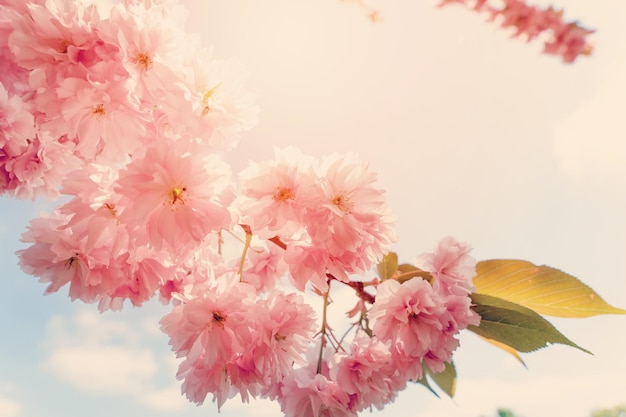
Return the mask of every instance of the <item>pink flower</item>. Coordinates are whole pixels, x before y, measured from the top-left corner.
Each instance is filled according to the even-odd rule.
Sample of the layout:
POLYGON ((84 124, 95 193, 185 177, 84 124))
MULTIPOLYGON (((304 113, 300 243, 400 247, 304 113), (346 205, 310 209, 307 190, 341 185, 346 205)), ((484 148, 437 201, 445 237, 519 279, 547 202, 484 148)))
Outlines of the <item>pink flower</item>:
POLYGON ((407 375, 407 379, 422 379, 422 359, 432 351, 437 354, 440 347, 439 338, 441 332, 445 330, 448 324, 448 313, 441 298, 427 281, 419 278, 414 278, 402 284, 394 280, 388 280, 379 285, 375 303, 368 313, 374 335, 384 342, 392 342, 392 352, 397 365, 402 373, 407 375))
POLYGON ((161 320, 161 328, 170 338, 170 344, 178 357, 186 357, 179 367, 178 377, 185 380, 182 389, 190 400, 201 404, 209 392, 213 393, 219 407, 229 398, 238 391, 245 400, 249 393, 255 394, 260 388, 259 381, 254 376, 250 379, 242 378, 242 371, 238 364, 242 354, 251 346, 253 334, 254 318, 262 315, 262 308, 255 304, 254 289, 246 283, 233 282, 232 275, 224 285, 208 287, 204 294, 186 301, 176 307, 161 320))
POLYGON ((125 80, 112 82, 99 83, 77 78, 65 78, 54 92, 50 91, 37 97, 38 109, 46 113, 49 120, 44 126, 59 135, 64 134, 76 139, 78 152, 87 160, 97 159, 103 162, 125 162, 129 154, 133 154, 139 146, 145 146, 140 139, 145 134, 145 126, 148 116, 140 109, 138 101, 131 93, 130 86, 125 80))
POLYGON ((545 9, 528 5, 525 0, 505 0, 498 2, 498 6, 492 6, 489 0, 441 0, 440 6, 451 4, 462 4, 472 8, 475 12, 486 12, 490 14, 492 20, 499 20, 502 28, 511 28, 515 30, 514 36, 518 37, 524 35, 529 41, 545 34, 545 40, 544 53, 561 56, 564 62, 569 63, 574 62, 578 56, 591 54, 593 48, 585 38, 594 31, 584 28, 575 22, 564 22, 563 17, 563 12, 555 10, 551 6, 545 9), (501 2, 505 5, 500 6, 501 2))
POLYGON ((301 296, 294 294, 286 294, 279 292, 273 292, 266 303, 266 314, 255 318, 255 331, 259 334, 258 343, 259 348, 252 356, 260 359, 255 366, 266 365, 264 377, 274 381, 279 381, 292 370, 293 364, 302 362, 302 358, 315 331, 315 313, 309 304, 306 304, 301 296))
POLYGON ((479 325, 480 321, 480 316, 471 309, 471 299, 467 296, 449 295, 442 301, 447 313, 443 315, 441 321, 443 325, 442 329, 437 338, 433 342, 429 350, 424 356, 424 361, 433 372, 440 372, 444 370, 445 366, 444 362, 450 362, 452 358, 453 353, 459 345, 459 341, 457 338, 458 333, 469 325, 479 325))
POLYGON ((285 417, 357 417, 356 412, 350 409, 349 404, 350 398, 338 383, 321 374, 317 374, 309 367, 296 369, 284 379, 280 397, 278 399, 285 417))
POLYGON ((476 260, 470 255, 471 247, 465 243, 461 243, 450 237, 446 237, 440 241, 434 253, 429 253, 421 255, 416 262, 417 266, 431 273, 434 279, 432 284, 435 290, 444 295, 452 294, 462 296, 468 295, 475 290, 473 283, 475 272, 476 260))
POLYGON ((34 139, 36 135, 35 123, 30 104, 25 102, 18 96, 10 93, 5 89, 4 85, 0 83, 0 147, 8 156, 16 156, 21 154, 28 146, 28 140, 34 139))
POLYGON ((249 342, 250 333, 248 316, 251 312, 254 304, 255 295, 252 287, 242 283, 233 283, 222 289, 216 287, 208 288, 204 294, 177 306, 161 320, 161 328, 170 338, 170 344, 178 357, 185 356, 193 363, 203 354, 205 364, 209 365, 219 360, 228 360, 238 352, 242 351, 244 346, 249 342))
POLYGON ((563 24, 553 30, 553 35, 545 44, 543 52, 547 54, 558 55, 563 57, 564 62, 569 63, 574 62, 579 55, 590 55, 594 48, 587 42, 586 37, 595 31, 586 29, 574 23, 568 24, 563 24))
POLYGON ((269 242, 268 249, 257 247, 252 247, 247 256, 248 266, 243 273, 243 280, 248 283, 254 286, 257 292, 271 291, 275 288, 277 280, 287 272, 287 266, 283 259, 284 251, 283 249, 269 242))
POLYGON ((284 259, 289 267, 289 277, 292 284, 300 291, 304 291, 309 282, 319 291, 324 292, 328 291, 327 265, 329 260, 328 253, 325 249, 294 243, 290 243, 285 250, 284 259))
POLYGON ((143 158, 134 160, 120 173, 115 191, 122 196, 121 203, 126 209, 120 214, 120 220, 128 225, 130 233, 136 233, 140 241, 145 240, 155 249, 168 248, 176 254, 184 254, 201 241, 210 233, 224 227, 228 227, 231 220, 230 213, 224 205, 225 192, 229 175, 228 166, 214 155, 206 158, 198 145, 181 139, 177 141, 159 140, 150 147, 143 158))
POLYGON ((355 155, 332 155, 324 159, 324 165, 319 169, 321 179, 320 186, 316 188, 316 193, 309 202, 310 209, 305 217, 305 222, 314 247, 323 248, 328 251, 330 262, 338 269, 343 269, 347 273, 362 273, 366 271, 387 252, 389 244, 396 240, 394 228, 395 220, 387 206, 383 197, 383 191, 372 186, 376 179, 375 174, 369 171, 367 164, 360 162, 355 155))
POLYGON ((310 339, 314 332, 314 313, 311 307, 303 301, 301 297, 294 294, 287 295, 277 292, 270 295, 269 299, 257 303, 258 308, 250 315, 251 337, 250 341, 235 359, 225 364, 229 381, 242 395, 242 399, 246 402, 248 393, 252 395, 260 394, 273 398, 277 396, 284 377, 292 371, 294 364, 300 364, 304 362, 302 356, 307 349, 310 339))
POLYGON ((208 60, 208 54, 203 55, 195 52, 186 67, 185 80, 190 96, 194 114, 185 116, 186 125, 190 130, 191 135, 205 139, 212 150, 220 151, 232 149, 237 145, 241 132, 251 129, 257 122, 257 116, 259 111, 254 95, 245 89, 245 84, 248 74, 244 66, 237 59, 223 60, 208 60))
POLYGON ((241 214, 240 223, 249 225, 253 233, 262 238, 270 238, 278 235, 281 239, 290 240, 296 238, 304 232, 303 218, 307 209, 306 205, 317 179, 311 167, 312 161, 293 148, 283 149, 275 149, 275 160, 252 164, 240 174, 240 186, 239 209, 241 214))
POLYGON ((185 359, 179 366, 177 374, 177 379, 183 379, 181 390, 188 400, 202 406, 209 392, 213 394, 213 401, 216 402, 219 410, 226 400, 235 396, 237 392, 235 388, 231 385, 227 375, 227 370, 224 361, 208 363, 202 355, 195 360, 185 359))
POLYGON ((371 338, 361 333, 357 335, 352 343, 348 354, 338 356, 338 364, 330 370, 330 375, 345 392, 351 396, 354 410, 361 411, 374 405, 379 410, 394 399, 398 390, 404 387, 406 380, 398 377, 389 347, 375 338, 371 338))
POLYGON ((116 257, 122 253, 133 249, 132 240, 125 226, 120 222, 119 215, 121 208, 119 203, 120 197, 114 194, 112 189, 117 177, 117 170, 109 166, 91 164, 78 171, 74 171, 63 183, 61 194, 74 197, 58 208, 59 212, 67 216, 69 220, 63 228, 69 228, 78 239, 85 240, 85 245, 88 249, 106 245, 111 247, 112 257, 116 257))
POLYGON ((30 141, 27 148, 20 155, 4 155, 0 149, 0 191, 5 191, 21 199, 33 199, 38 196, 42 196, 52 199, 58 196, 58 188, 65 177, 68 173, 77 169, 83 164, 74 154, 74 143, 62 138, 54 140, 43 134, 37 136, 30 141))
POLYGON ((118 271, 120 278, 116 283, 116 286, 103 295, 99 302, 99 308, 101 312, 110 309, 116 311, 121 310, 125 300, 129 300, 134 307, 138 307, 151 298, 172 273, 172 267, 166 267, 160 261, 163 259, 143 248, 130 254, 126 252, 110 262, 109 269, 118 271))
POLYGON ((28 71, 15 63, 15 57, 11 51, 8 44, 9 38, 14 29, 15 21, 20 18, 20 8, 25 6, 20 2, 14 5, 8 5, 0 3, 0 83, 3 89, 6 88, 10 93, 22 96, 29 90, 28 85, 28 71))
POLYGON ((49 1, 44 4, 28 3, 27 8, 15 22, 15 29, 10 36, 9 45, 14 54, 19 65, 30 70, 39 69, 45 69, 49 66, 54 66, 58 72, 65 74, 72 73, 76 76, 81 69, 69 69, 82 61, 81 56, 98 44, 100 40, 93 28, 101 21, 95 5, 86 6, 81 2, 70 0, 60 0, 53 2, 49 1))
POLYGON ((120 51, 122 66, 135 86, 134 92, 142 103, 150 107, 170 106, 174 109, 181 105, 188 105, 184 96, 184 90, 180 85, 182 81, 182 68, 187 50, 197 50, 197 44, 183 30, 183 19, 177 15, 175 4, 149 4, 141 5, 138 1, 126 6, 119 4, 111 9, 110 18, 99 25, 99 32, 106 43, 117 45, 120 51))
POLYGON ((55 217, 35 219, 31 221, 28 231, 23 234, 22 241, 33 244, 26 249, 19 251, 20 265, 26 273, 39 277, 41 282, 46 282, 50 283, 46 290, 48 294, 58 291, 63 285, 70 284, 69 294, 72 300, 79 299, 85 302, 90 303, 97 301, 100 297, 116 284, 117 276, 108 270, 109 254, 107 248, 98 248, 90 250, 86 250, 82 241, 76 239, 69 229, 62 229, 66 219, 55 214, 55 217))

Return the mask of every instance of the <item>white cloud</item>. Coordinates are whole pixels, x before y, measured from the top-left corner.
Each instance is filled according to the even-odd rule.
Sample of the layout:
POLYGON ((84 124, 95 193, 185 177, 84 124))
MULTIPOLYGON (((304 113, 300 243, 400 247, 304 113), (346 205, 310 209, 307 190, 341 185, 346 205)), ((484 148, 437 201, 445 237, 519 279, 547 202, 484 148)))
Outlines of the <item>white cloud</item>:
POLYGON ((72 317, 56 316, 49 320, 47 346, 49 354, 44 364, 45 370, 79 391, 111 396, 124 396, 155 410, 177 411, 186 406, 187 402, 180 394, 180 387, 173 377, 177 364, 173 355, 156 359, 153 341, 155 334, 153 326, 146 326, 146 320, 135 325, 130 321, 86 311, 80 311, 72 317), (157 386, 156 381, 161 373, 171 380, 172 384, 165 387, 157 386))
POLYGON ((18 389, 17 385, 3 381, 0 381, 0 417, 17 417, 21 415, 22 408, 19 402, 14 399, 18 394, 18 389))
POLYGON ((137 388, 144 386, 156 375, 157 367, 153 354, 150 350, 131 347, 101 346, 84 346, 82 347, 61 347, 53 351, 48 358, 46 365, 47 370, 80 390, 113 394, 132 394, 137 388))
POLYGON ((159 410, 163 412, 169 412, 178 411, 185 408, 188 404, 185 398, 183 398, 178 385, 169 386, 171 387, 150 390, 139 398, 140 403, 154 410, 159 410))
POLYGON ((21 405, 13 400, 4 398, 0 398, 0 417, 16 417, 20 415, 21 409, 21 405))

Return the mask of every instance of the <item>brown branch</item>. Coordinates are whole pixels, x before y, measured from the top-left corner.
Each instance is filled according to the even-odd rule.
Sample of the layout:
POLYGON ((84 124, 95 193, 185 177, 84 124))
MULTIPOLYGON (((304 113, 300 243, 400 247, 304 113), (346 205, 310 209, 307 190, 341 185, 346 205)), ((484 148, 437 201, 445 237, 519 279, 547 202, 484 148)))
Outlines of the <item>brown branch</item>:
POLYGON ((356 281, 350 281, 346 282, 338 279, 331 274, 327 273, 327 277, 331 280, 335 280, 354 289, 358 296, 364 301, 371 304, 375 304, 375 296, 369 293, 364 290, 365 286, 364 282, 356 281))

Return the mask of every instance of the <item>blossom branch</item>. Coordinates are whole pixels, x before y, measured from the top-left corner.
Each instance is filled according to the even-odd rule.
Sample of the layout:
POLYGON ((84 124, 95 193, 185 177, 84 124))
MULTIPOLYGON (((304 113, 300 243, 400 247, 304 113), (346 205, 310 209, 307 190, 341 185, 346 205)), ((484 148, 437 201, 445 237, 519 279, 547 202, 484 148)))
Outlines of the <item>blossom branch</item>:
POLYGON ((278 236, 275 236, 269 239, 268 240, 273 243, 280 247, 280 248, 285 249, 287 248, 287 245, 283 242, 281 240, 278 236))
POLYGON ((593 48, 586 38, 595 31, 582 27, 576 22, 566 22, 563 18, 563 10, 556 10, 551 6, 545 9, 526 4, 525 0, 500 0, 504 5, 499 7, 492 5, 489 0, 441 0, 440 7, 452 4, 458 4, 463 5, 476 12, 489 14, 489 20, 494 21, 499 20, 502 28, 515 28, 514 38, 524 35, 529 42, 542 35, 546 36, 543 53, 560 56, 565 63, 573 63, 579 55, 591 55, 593 48))
POLYGON ((411 279, 416 277, 420 277, 432 283, 433 278, 431 273, 419 269, 415 269, 417 270, 413 270, 392 276, 394 277, 391 278, 403 283, 411 279))
POLYGON ((246 235, 244 246, 239 265, 238 273, 240 281, 243 281, 243 271, 247 252, 250 247, 252 237, 252 233, 250 227, 246 225, 241 225, 246 235))
POLYGON ((321 336, 320 347, 317 365, 316 372, 319 375, 322 371, 322 367, 323 351, 326 344, 327 315, 327 309, 329 297, 329 291, 324 293, 323 300, 323 306, 322 327, 320 332, 321 336))
POLYGON ((344 284, 354 289, 359 297, 364 301, 373 305, 375 301, 375 296, 366 292, 364 289, 366 283, 361 281, 343 281, 338 279, 331 274, 327 273, 327 277, 331 280, 335 280, 344 284))

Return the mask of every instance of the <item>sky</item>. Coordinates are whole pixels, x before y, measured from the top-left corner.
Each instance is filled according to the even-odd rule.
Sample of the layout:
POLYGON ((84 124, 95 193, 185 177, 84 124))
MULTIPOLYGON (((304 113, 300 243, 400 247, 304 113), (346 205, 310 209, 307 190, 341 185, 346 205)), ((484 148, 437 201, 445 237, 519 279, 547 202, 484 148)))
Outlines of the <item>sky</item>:
MULTIPOLYGON (((441 237, 452 235, 471 244, 476 259, 516 258, 556 267, 582 279, 613 305, 626 309, 626 127, 623 114, 626 103, 626 30, 623 24, 626 6, 618 2, 560 1, 554 6, 566 8, 565 17, 597 30, 593 37, 594 54, 569 66, 541 53, 541 44, 511 39, 511 34, 485 22, 483 17, 459 7, 435 8, 434 2, 397 0, 369 2, 381 12, 382 21, 373 25, 359 6, 335 0, 185 0, 190 10, 188 30, 199 33, 217 58, 237 57, 250 71, 248 86, 257 94, 261 112, 259 125, 245 134, 237 150, 227 156, 236 172, 252 160, 271 158, 274 147, 295 146, 316 157, 336 152, 355 152, 370 163, 398 219, 399 242, 392 247, 406 263, 422 252, 431 251, 441 237)), ((19 270, 14 252, 24 246, 18 241, 30 219, 53 207, 47 202, 0 200, 0 257, 4 287, 0 302, 0 417, 217 416, 217 408, 210 402, 197 408, 180 397, 180 383, 174 379, 177 363, 157 325, 167 308, 155 303, 117 313, 98 313, 95 306, 69 302, 66 291, 43 297, 45 286, 19 270)), ((473 334, 464 334, 454 360, 459 374, 455 399, 438 399, 420 386, 409 386, 394 402, 371 416, 460 417, 492 417, 498 407, 506 407, 525 417, 589 417, 592 410, 626 403, 626 318, 617 316, 604 316, 580 320, 550 319, 566 336, 595 354, 591 355, 560 345, 522 356, 527 368, 505 353, 478 340, 473 334)), ((225 404, 220 415, 254 417, 281 416, 277 404, 257 400, 246 406, 235 399, 225 404)))

